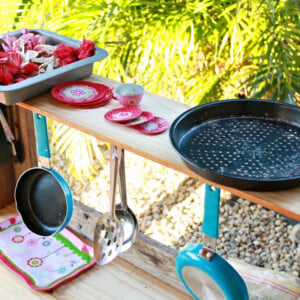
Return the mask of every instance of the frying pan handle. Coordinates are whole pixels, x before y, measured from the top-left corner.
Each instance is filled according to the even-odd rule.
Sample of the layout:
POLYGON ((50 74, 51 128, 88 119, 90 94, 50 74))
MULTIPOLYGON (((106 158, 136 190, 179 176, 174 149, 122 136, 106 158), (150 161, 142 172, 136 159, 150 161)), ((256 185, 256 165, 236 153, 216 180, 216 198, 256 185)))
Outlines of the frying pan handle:
POLYGON ((211 237, 216 239, 218 238, 219 230, 219 216, 220 194, 220 189, 212 186, 208 184, 205 184, 205 193, 204 214, 202 229, 202 232, 207 235, 211 237))
POLYGON ((42 157, 46 158, 50 158, 51 156, 49 145, 47 127, 46 118, 39 114, 35 113, 33 114, 34 118, 35 131, 37 143, 37 151, 39 156, 42 157))

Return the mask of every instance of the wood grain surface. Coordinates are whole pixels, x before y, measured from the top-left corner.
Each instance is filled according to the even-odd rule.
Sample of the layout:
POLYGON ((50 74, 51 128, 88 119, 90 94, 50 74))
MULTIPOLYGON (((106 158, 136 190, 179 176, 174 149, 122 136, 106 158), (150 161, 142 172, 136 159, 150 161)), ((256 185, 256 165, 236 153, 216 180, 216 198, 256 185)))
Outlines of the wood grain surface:
MULTIPOLYGON (((160 243, 141 233, 138 233, 137 239, 134 245, 127 251, 119 254, 119 257, 136 266, 159 279, 184 292, 185 290, 177 275, 175 267, 175 259, 177 251, 160 243)), ((95 226, 98 219, 101 215, 101 213, 77 201, 74 201, 74 209, 72 218, 68 226, 74 232, 83 237, 87 243, 91 243, 93 241, 95 226)))
MULTIPOLYGON (((34 111, 96 137, 101 140, 117 145, 132 152, 202 181, 205 181, 215 186, 228 191, 235 195, 261 205, 296 220, 300 220, 300 187, 286 190, 281 190, 269 192, 257 192, 241 190, 221 185, 217 183, 205 180, 187 168, 179 156, 173 148, 169 140, 168 131, 161 134, 152 136, 139 134, 131 128, 123 127, 105 120, 103 116, 107 111, 120 106, 117 101, 113 100, 106 106, 94 109, 81 109, 72 107, 61 103, 52 97, 50 93, 46 93, 28 101, 19 103, 18 105, 29 110, 34 111)), ((156 115, 165 118, 171 124, 176 117, 191 107, 173 100, 146 92, 140 106, 143 110, 150 111, 156 115)), ((112 87, 116 86, 118 82, 103 77, 92 75, 86 80, 102 83, 112 87)))
MULTIPOLYGON (((96 265, 82 273, 78 276, 54 289, 52 292, 41 292, 35 291, 28 287, 24 280, 10 270, 4 265, 0 263, 0 293, 1 299, 12 300, 58 299, 61 300, 120 300, 124 299, 139 300, 155 299, 159 300, 182 299, 192 299, 190 296, 154 277, 121 258, 117 257, 114 261, 104 266, 96 265)), ((16 215, 15 205, 12 204, 0 210, 0 222, 16 215)))

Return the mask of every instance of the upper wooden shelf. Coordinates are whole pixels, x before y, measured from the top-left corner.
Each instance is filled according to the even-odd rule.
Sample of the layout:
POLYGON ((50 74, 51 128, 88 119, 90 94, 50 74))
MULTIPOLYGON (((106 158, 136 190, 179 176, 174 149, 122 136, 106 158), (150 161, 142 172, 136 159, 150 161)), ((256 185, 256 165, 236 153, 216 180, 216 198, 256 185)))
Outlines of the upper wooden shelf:
MULTIPOLYGON (((141 134, 132 129, 115 124, 105 120, 103 116, 107 111, 120 106, 117 101, 112 101, 106 106, 94 109, 81 109, 72 107, 61 103, 53 98, 50 93, 46 93, 28 101, 18 103, 18 105, 26 109, 36 112, 93 136, 99 139, 119 146, 134 153, 178 171, 202 181, 205 181, 215 186, 228 191, 235 195, 256 203, 296 220, 300 221, 300 187, 284 190, 265 192, 257 192, 241 190, 221 185, 213 182, 209 182, 187 168, 179 156, 173 148, 169 140, 168 131, 158 135, 151 136, 141 134)), ((164 117, 171 124, 176 117, 190 107, 186 105, 161 96, 146 92, 140 106, 143 110, 150 111, 158 116, 164 117)), ((120 83, 103 77, 93 75, 85 79, 101 83, 114 87, 120 83)))

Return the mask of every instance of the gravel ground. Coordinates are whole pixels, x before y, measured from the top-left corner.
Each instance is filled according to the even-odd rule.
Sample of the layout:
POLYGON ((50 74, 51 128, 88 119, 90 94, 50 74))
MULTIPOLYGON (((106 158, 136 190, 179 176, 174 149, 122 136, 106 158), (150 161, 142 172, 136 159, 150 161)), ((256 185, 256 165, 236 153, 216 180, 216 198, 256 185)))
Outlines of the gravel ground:
MULTIPOLYGON (((201 243, 201 230, 203 211, 203 184, 180 173, 133 154, 126 152, 126 176, 128 203, 138 218, 140 231, 166 245, 179 250, 189 242, 201 243)), ((237 198, 226 192, 221 192, 219 237, 216 251, 225 258, 236 258, 254 265, 288 273, 300 277, 300 245, 290 239, 290 233, 294 225, 294 222, 274 212, 242 199, 237 198)), ((108 211, 109 179, 109 171, 108 164, 102 167, 96 165, 97 175, 93 181, 80 182, 70 175, 65 167, 66 161, 61 154, 53 153, 53 165, 69 182, 75 199, 84 203, 102 212, 108 211)), ((108 159, 107 150, 105 154, 108 159)))

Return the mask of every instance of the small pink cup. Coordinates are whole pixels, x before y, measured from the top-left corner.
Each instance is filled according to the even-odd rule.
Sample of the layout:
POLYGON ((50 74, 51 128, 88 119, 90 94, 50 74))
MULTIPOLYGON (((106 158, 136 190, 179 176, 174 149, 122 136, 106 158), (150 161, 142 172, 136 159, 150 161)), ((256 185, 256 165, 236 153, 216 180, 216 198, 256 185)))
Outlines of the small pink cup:
POLYGON ((128 106, 138 106, 141 101, 143 97, 144 91, 144 87, 138 84, 134 84, 128 83, 130 84, 121 84, 117 86, 114 90, 114 95, 115 97, 121 105, 128 106))

